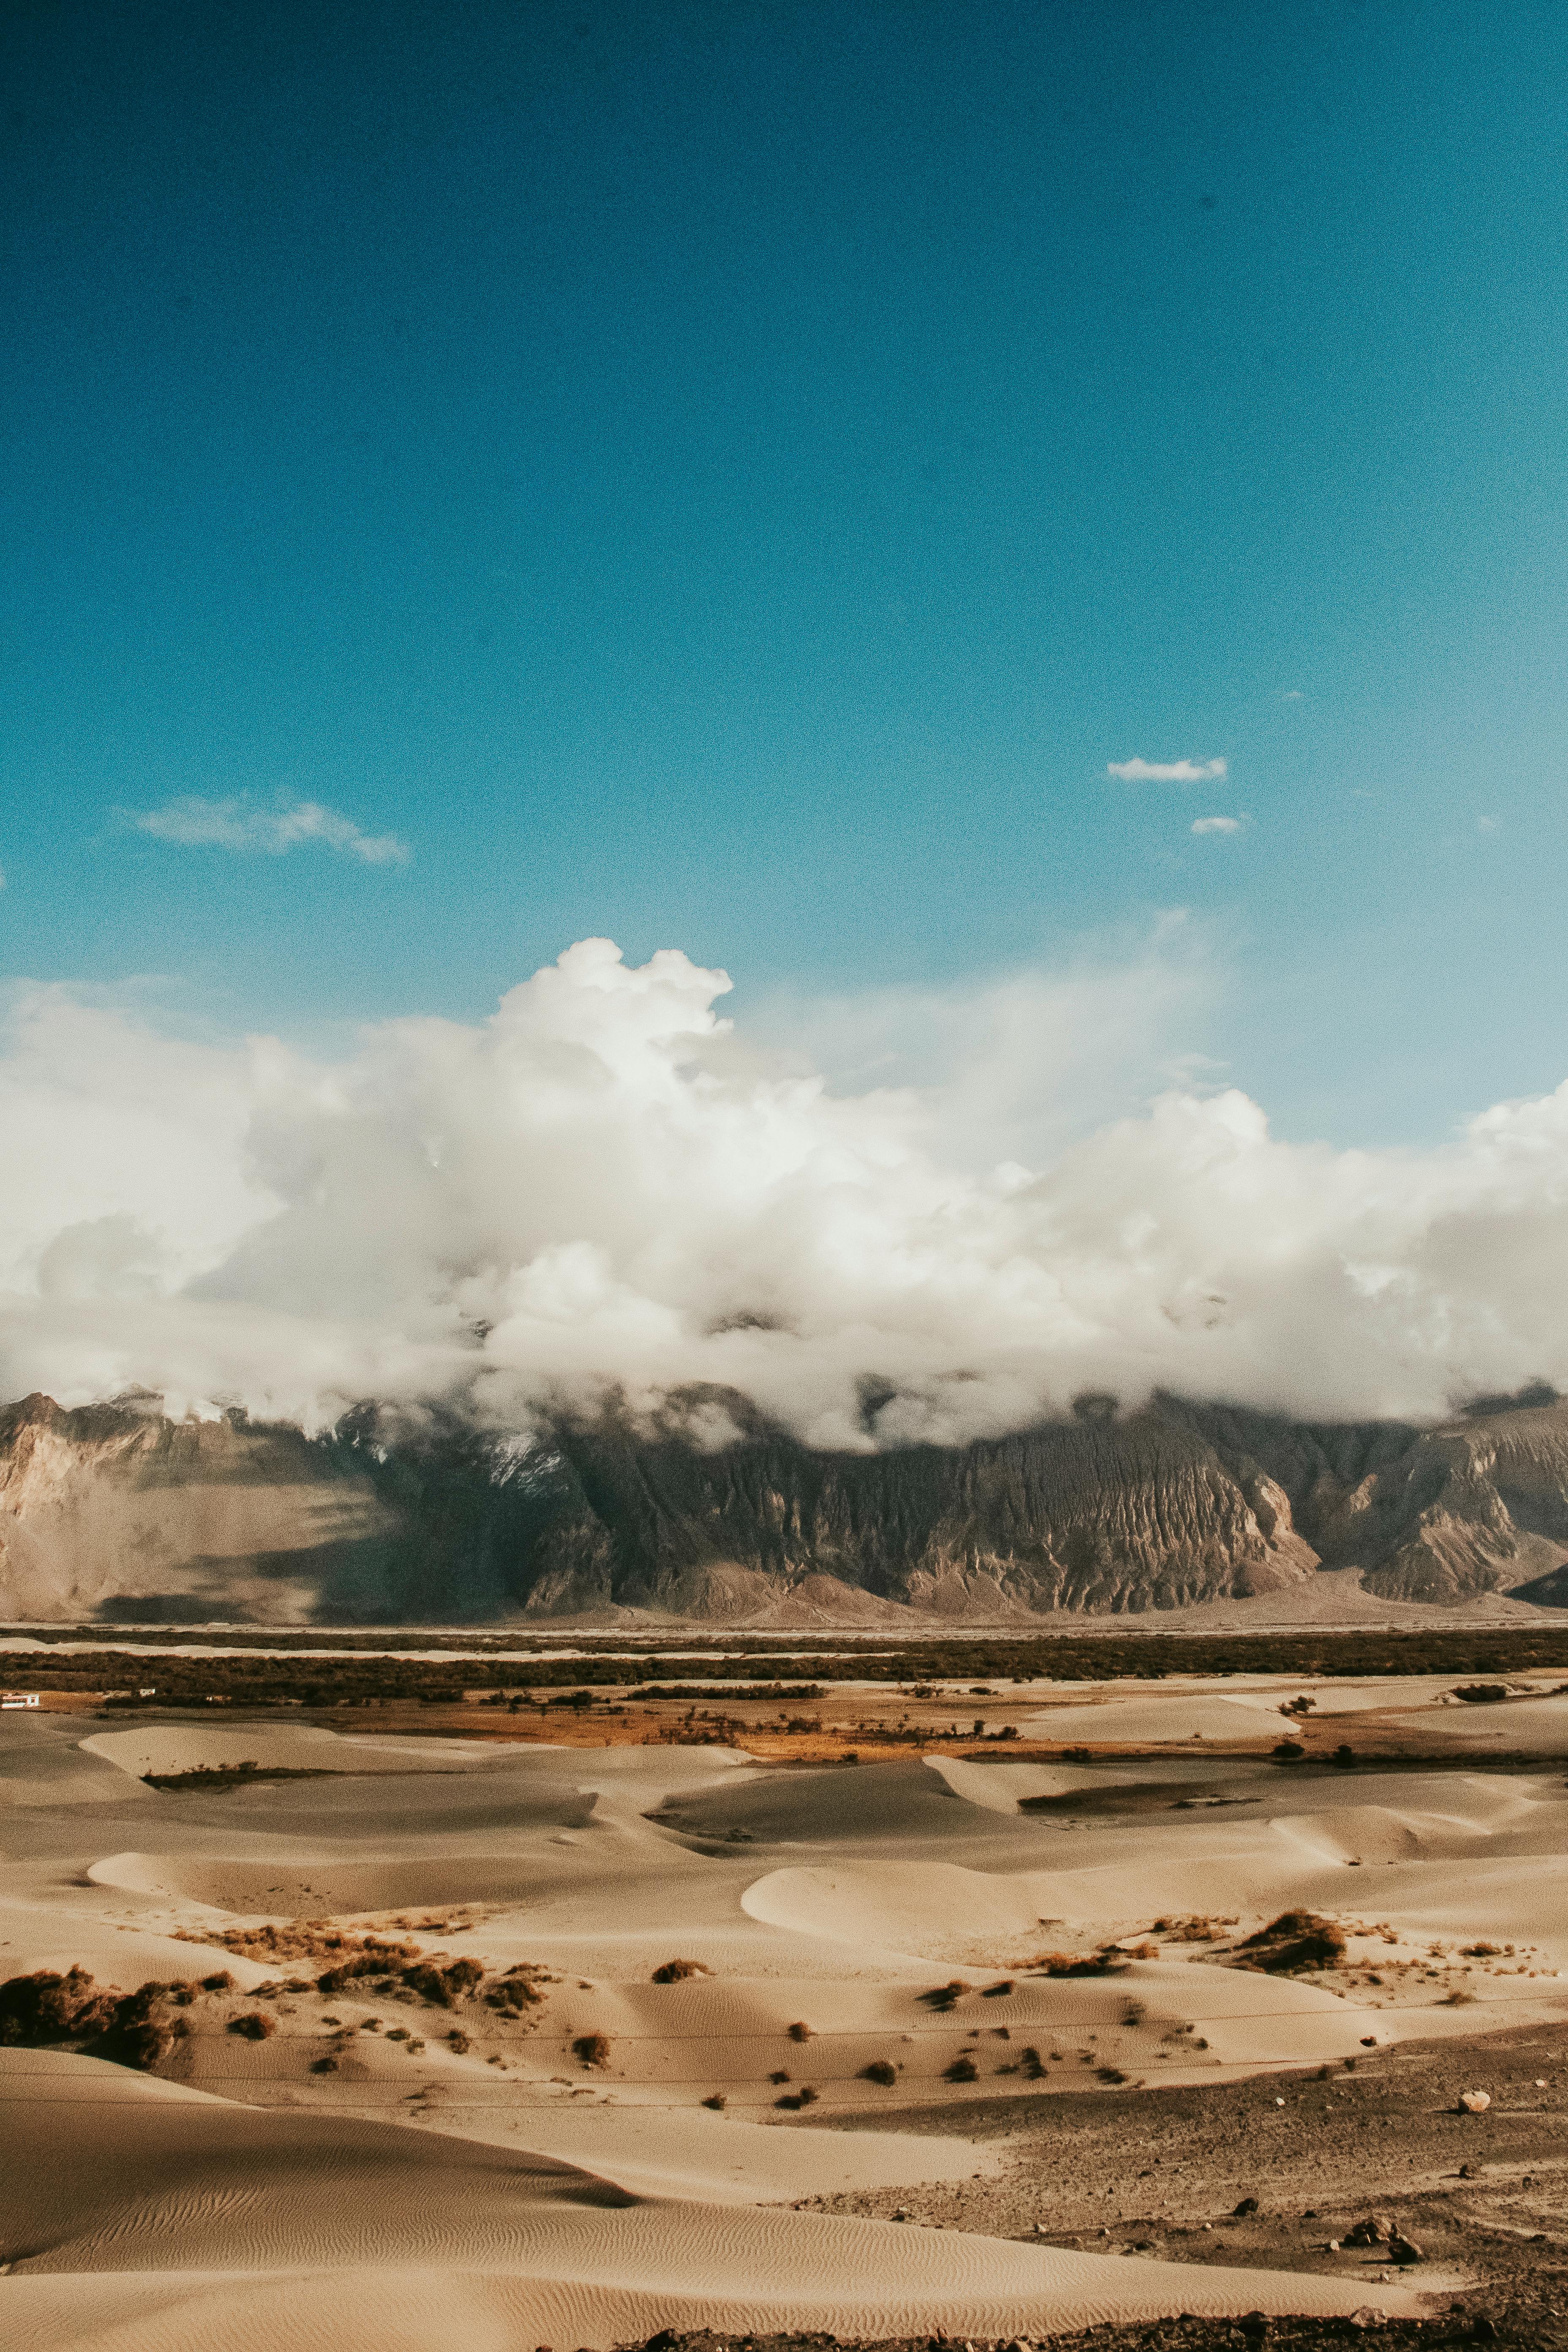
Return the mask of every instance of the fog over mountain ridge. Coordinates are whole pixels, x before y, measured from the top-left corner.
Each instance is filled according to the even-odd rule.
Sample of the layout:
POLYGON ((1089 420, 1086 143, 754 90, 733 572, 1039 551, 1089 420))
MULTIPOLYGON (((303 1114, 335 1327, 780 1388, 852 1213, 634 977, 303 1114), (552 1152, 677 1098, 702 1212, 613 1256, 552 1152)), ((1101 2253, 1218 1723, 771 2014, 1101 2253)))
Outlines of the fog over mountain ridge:
MULTIPOLYGON (((1535 1377, 1568 1388, 1568 1331, 1557 1308, 1568 1266, 1568 1091, 1491 1109, 1439 1149, 1366 1151, 1276 1141, 1261 1109, 1237 1089, 1166 1088, 1140 1110, 1077 1132, 1069 1098, 1096 1058, 1095 990, 1014 992, 1006 1032, 1007 1080, 1018 1128, 1068 1138, 1032 1168, 1001 1156, 974 1167, 974 1084, 836 1091, 793 1056, 754 1046, 713 1010, 731 982, 668 950, 631 969, 609 941, 584 940, 508 994, 482 1025, 417 1017, 378 1024, 335 1063, 263 1037, 221 1044, 165 1034, 125 1008, 46 988, 16 998, 0 1072, 0 1394, 46 1393, 68 1407, 144 1387, 178 1420, 237 1404, 259 1421, 329 1430, 359 1401, 449 1407, 479 1431, 524 1433, 565 1413, 593 1416, 607 1400, 648 1433, 672 1393, 708 1396, 695 1442, 721 1447, 736 1433, 722 1397, 740 1396, 805 1446, 835 1453, 990 1441, 1031 1429, 1096 1389, 1133 1408, 1159 1390, 1312 1419, 1436 1422, 1468 1393, 1510 1394, 1535 1377)), ((1147 994, 1111 972, 1102 993, 1126 1028, 1147 994)), ((975 999, 976 1066, 993 1045, 975 999)))

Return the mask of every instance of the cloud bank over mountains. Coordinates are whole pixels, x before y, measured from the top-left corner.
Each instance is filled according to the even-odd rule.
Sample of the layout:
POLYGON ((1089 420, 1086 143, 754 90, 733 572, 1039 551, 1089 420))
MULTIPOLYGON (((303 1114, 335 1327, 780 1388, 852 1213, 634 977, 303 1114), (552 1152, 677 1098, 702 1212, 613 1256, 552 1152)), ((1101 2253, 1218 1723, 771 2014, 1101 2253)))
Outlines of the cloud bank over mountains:
MULTIPOLYGON (((268 1038, 217 1045, 163 1034, 126 1009, 43 988, 15 996, 0 1071, 0 1394, 44 1389, 68 1404, 146 1386, 179 1412, 230 1402, 317 1426, 356 1400, 456 1400, 498 1428, 619 1391, 638 1413, 694 1383, 742 1391, 810 1443, 830 1446, 965 1439, 1026 1424, 1092 1387, 1134 1401, 1156 1385, 1321 1415, 1437 1415, 1459 1394, 1512 1389, 1537 1374, 1568 1387, 1568 1091, 1490 1110, 1440 1150, 1369 1152, 1279 1143, 1247 1096, 1178 1085, 1086 1130, 1063 1096, 1093 1083, 1066 1024, 1119 1037, 1160 992, 1157 961, 1140 985, 1109 975, 1106 1013, 1087 982, 1001 991, 1002 1011, 957 996, 929 1084, 837 1083, 718 1017, 730 981, 668 950, 632 970, 608 940, 584 940, 507 995, 481 1025, 419 1017, 369 1029, 350 1058, 327 1064, 268 1038)), ((718 1402, 699 1409, 716 1440, 728 1426, 718 1402)))

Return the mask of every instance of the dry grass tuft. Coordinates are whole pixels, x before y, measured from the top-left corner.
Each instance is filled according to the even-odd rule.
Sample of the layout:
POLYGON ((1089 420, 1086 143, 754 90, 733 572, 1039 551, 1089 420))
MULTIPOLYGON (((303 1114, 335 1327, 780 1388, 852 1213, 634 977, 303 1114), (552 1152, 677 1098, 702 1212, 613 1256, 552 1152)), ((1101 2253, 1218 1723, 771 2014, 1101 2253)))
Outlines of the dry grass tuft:
POLYGON ((174 1931, 174 1939, 225 1948, 237 1956, 265 1963, 288 1959, 343 1960, 373 1951, 385 1956, 386 1961, 411 1961, 418 1958, 418 1946, 383 1936, 339 1928, 327 1919, 268 1923, 259 1927, 206 1930, 200 1933, 182 1929, 174 1931))

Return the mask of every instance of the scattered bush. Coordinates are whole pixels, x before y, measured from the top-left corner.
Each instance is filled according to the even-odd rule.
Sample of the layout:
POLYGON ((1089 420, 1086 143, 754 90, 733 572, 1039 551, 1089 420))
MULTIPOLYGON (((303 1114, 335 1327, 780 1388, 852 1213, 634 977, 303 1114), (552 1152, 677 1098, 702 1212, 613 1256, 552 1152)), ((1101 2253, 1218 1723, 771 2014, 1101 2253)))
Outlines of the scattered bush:
POLYGON ((1243 1940, 1238 1951, 1250 1956, 1246 1961, 1234 1960, 1232 1964, 1254 1967, 1269 1974, 1336 1968, 1344 1964, 1347 1949, 1346 1935, 1337 1922, 1303 1910, 1289 1910, 1243 1940))
POLYGON ((728 2104, 726 2095, 720 2093, 713 2093, 700 2103, 704 2108, 717 2112, 724 2112, 728 2104))
POLYGON ((92 1994, 94 1980, 91 1975, 74 1965, 67 1974, 46 1970, 12 1978, 0 1986, 0 2046, 38 2046, 81 2038, 102 2030, 112 2006, 105 1996, 92 1994))
POLYGON ((945 2079, 952 2083, 971 2083, 978 2079, 978 2070, 973 2059, 967 2055, 960 2055, 944 2071, 945 2079))
POLYGON ((574 2054, 584 2067, 601 2068, 607 2064, 611 2053, 611 2042, 605 2034, 595 2032, 578 2036, 574 2041, 572 2046, 574 2054))
POLYGON ((466 1957, 444 1962, 423 1962, 401 1970, 401 1982, 433 2004, 448 2007, 471 1995, 484 1978, 484 1969, 479 1960, 466 1957))
POLYGON ((813 2030, 810 2025, 803 2021, 797 2021, 787 2027, 787 2036, 793 2042, 803 2043, 812 2039, 813 2030))
POLYGON ((199 1935, 189 1930, 175 1930, 177 1939, 222 1947, 236 1955, 262 1961, 278 1959, 347 1958, 373 1948, 384 1952, 389 1958, 413 1959, 418 1957, 416 1946, 335 1927, 323 1919, 299 1922, 269 1923, 255 1927, 208 1930, 199 1935))
POLYGON ((448 2031, 446 2036, 447 2046, 456 2054, 466 2054, 471 2047, 469 2037, 461 2029, 454 2028, 448 2031))
POLYGON ((1506 1684, 1478 1682, 1457 1686, 1452 1695, 1462 1701, 1470 1704, 1490 1704, 1503 1702, 1510 1696, 1506 1684))
POLYGON ((529 1964, 520 1964, 489 1988, 485 1996, 487 2004, 498 2010, 517 2011, 542 2002, 545 1997, 540 1984, 552 1981, 529 1964))
POLYGON ((269 2038, 277 2032, 277 2020, 268 2012, 256 2011, 238 2015, 228 2020, 227 2032, 240 2037, 258 2042, 269 2038))
POLYGON ((982 1989, 982 1998, 995 1998, 1010 1995, 1015 1990, 1015 1981, 1011 1979, 1005 1979, 982 1989))
POLYGON ((88 2053, 145 2072, 167 2055, 174 2036, 171 2026, 156 2012, 180 1988, 153 1979, 130 1995, 97 1991, 90 1974, 75 1966, 64 1975, 45 1969, 0 1983, 0 2046, 45 2046, 68 2042, 84 2046, 88 2053))
POLYGON ((706 1976, 712 1972, 703 1964, 691 1959, 675 1958, 663 1964, 653 1971, 651 1980, 657 1984, 668 1984, 682 1981, 696 1976, 706 1976))
POLYGON ((1126 2084, 1130 2079, 1126 2073, 1113 2065, 1106 2064, 1096 2069, 1097 2079, 1103 2084, 1113 2086, 1126 2084))
POLYGON ((946 1984, 933 1989, 919 1997, 923 2004, 941 2013, 950 2011, 961 1998, 973 1989, 965 1980, 954 1979, 946 1984))
POLYGON ((339 2061, 335 2056, 328 2054, 313 2061, 311 2064, 311 2073, 319 2074, 331 2074, 339 2071, 339 2061))
POLYGON ((869 2063, 862 2071, 862 2078, 884 2087, 893 2086, 897 2081, 897 2070, 894 2064, 885 2059, 869 2063))

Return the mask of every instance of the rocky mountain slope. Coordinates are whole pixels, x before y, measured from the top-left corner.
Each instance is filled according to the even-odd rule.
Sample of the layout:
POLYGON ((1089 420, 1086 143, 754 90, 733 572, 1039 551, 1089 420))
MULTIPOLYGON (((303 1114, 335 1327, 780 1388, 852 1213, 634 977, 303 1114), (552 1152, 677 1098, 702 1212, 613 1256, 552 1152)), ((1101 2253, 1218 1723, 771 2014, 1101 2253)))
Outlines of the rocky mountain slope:
POLYGON ((1568 1606, 1568 1403, 1547 1393, 1515 1402, 1503 1400, 1426 1433, 1397 1423, 1317 1426, 1229 1409, 1167 1406, 1242 1470, 1250 1464, 1277 1481, 1289 1497, 1293 1522, 1327 1568, 1360 1567, 1368 1590, 1410 1601, 1454 1602, 1488 1591, 1505 1591, 1539 1604, 1568 1606))
POLYGON ((650 1439, 608 1421, 524 1444, 437 1420, 410 1433, 365 1407, 322 1437, 229 1418, 173 1423, 148 1400, 70 1411, 36 1396, 0 1412, 0 1618, 26 1621, 473 1622, 641 1609, 710 1618, 1007 1619, 1065 1610, 1136 1612, 1278 1590, 1324 1567, 1361 1567, 1369 1589, 1403 1599, 1449 1601, 1490 1590, 1568 1606, 1568 1403, 1479 1412, 1431 1432, 1394 1423, 1326 1425, 1163 1398, 1131 1414, 1089 1400, 1077 1418, 960 1449, 918 1447, 870 1455, 815 1454, 727 1398, 737 1442, 705 1451, 676 1426, 650 1439))

